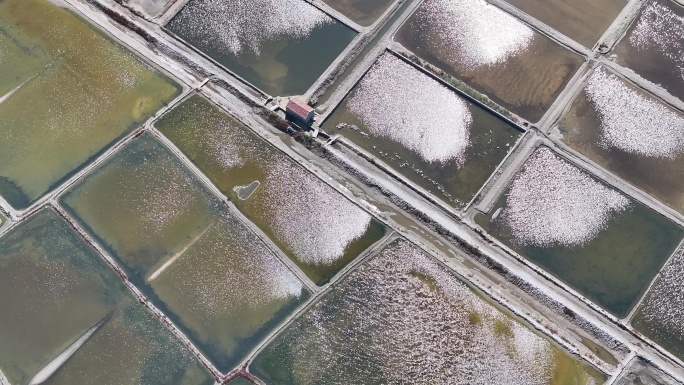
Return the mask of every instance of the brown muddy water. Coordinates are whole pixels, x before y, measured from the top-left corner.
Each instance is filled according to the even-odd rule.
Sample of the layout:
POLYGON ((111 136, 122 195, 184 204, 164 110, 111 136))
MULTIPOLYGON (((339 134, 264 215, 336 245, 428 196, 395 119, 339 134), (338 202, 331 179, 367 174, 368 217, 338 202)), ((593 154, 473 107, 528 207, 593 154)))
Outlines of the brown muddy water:
POLYGON ((538 122, 582 64, 584 59, 528 27, 516 19, 483 0, 466 0, 455 2, 444 0, 426 0, 397 33, 394 38, 407 49, 428 62, 489 97, 495 102, 527 120, 538 122))
POLYGON ((134 300, 119 278, 97 253, 84 242, 59 215, 50 209, 43 209, 5 235, 0 241, 0 288, 3 294, 0 300, 0 368, 12 385, 26 385, 37 373, 101 320, 105 322, 93 335, 58 371, 48 378, 45 384, 115 384, 122 385, 147 384, 152 385, 171 384, 184 385, 213 383, 213 379, 163 326, 134 300), (145 333, 138 331, 144 326, 145 333))
POLYGON ((348 17, 348 18, 362 26, 369 26, 375 22, 396 0, 324 0, 324 2, 332 8, 348 17))
POLYGON ((0 193, 14 208, 23 209, 77 171, 84 164, 103 152, 111 144, 137 127, 180 92, 180 87, 72 13, 42 0, 7 0, 0 3, 0 54, 1 60, 0 93, 21 86, 0 104, 0 193))
POLYGON ((684 58, 681 53, 684 48, 684 7, 673 1, 665 0, 656 0, 647 3, 643 8, 641 13, 629 28, 626 34, 613 51, 611 57, 619 64, 632 70, 645 79, 663 88, 679 99, 684 100, 684 58))
POLYGON ((356 36, 355 31, 302 0, 282 0, 275 2, 263 0, 190 0, 168 24, 166 28, 213 59, 267 94, 274 95, 301 95, 306 91, 356 36))
POLYGON ((201 96, 194 96, 163 117, 155 126, 185 153, 235 204, 246 217, 253 222, 280 248, 317 284, 322 285, 384 235, 386 230, 384 226, 358 207, 275 148, 264 141, 229 115, 201 96), (241 200, 235 187, 246 187, 259 180, 259 186, 247 200, 241 200))
POLYGON ((539 20, 588 48, 592 48, 626 5, 628 0, 505 0, 510 4, 539 20))
POLYGON ((487 385, 508 383, 515 384, 581 385, 605 383, 606 376, 587 364, 569 355, 549 340, 539 335, 517 319, 481 297, 431 258, 404 240, 398 240, 342 280, 302 316, 297 319, 256 357, 249 370, 266 382, 273 385, 344 384, 403 384, 408 377, 415 383, 433 384, 444 383, 487 385))
POLYGON ((568 284, 580 293, 618 317, 626 316, 645 292, 650 283, 676 248, 684 235, 684 230, 663 216, 609 188, 555 155, 547 147, 542 147, 534 153, 490 212, 476 217, 476 222, 486 231, 523 256, 568 284), (536 194, 546 190, 545 196, 536 194))
POLYGON ((390 53, 385 53, 324 123, 323 129, 330 134, 341 134, 412 181, 457 209, 464 209, 510 150, 514 147, 522 132, 513 126, 459 95, 390 53))
POLYGON ((655 197, 674 209, 684 213, 684 145, 680 145, 684 136, 684 115, 657 100, 631 84, 614 76, 604 69, 598 69, 608 76, 600 74, 580 93, 569 110, 557 125, 564 142, 596 163, 626 180, 633 185, 655 197))

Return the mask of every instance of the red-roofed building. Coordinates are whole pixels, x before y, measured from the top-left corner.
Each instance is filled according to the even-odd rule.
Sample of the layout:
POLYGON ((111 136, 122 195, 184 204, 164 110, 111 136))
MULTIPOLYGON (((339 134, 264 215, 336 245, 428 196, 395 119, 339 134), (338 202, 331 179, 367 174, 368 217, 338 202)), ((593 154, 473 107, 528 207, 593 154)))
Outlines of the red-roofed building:
POLYGON ((314 109, 301 100, 297 98, 291 98, 288 103, 286 107, 286 112, 288 116, 299 122, 301 122, 307 125, 311 125, 313 123, 314 113, 314 109))

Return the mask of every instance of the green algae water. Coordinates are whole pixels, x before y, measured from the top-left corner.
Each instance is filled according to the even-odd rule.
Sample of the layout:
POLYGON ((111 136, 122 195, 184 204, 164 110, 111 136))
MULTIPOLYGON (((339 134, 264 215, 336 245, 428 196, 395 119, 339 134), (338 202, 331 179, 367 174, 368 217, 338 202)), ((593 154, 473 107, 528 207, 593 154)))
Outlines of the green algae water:
POLYGON ((70 12, 42 0, 6 0, 0 3, 0 95, 6 96, 0 105, 0 193, 14 208, 23 209, 78 170, 84 164, 102 152, 112 143, 137 127, 180 92, 179 86, 70 12))
POLYGON ((164 327, 136 302, 111 268, 105 264, 101 257, 80 238, 63 219, 50 209, 43 209, 5 235, 0 241, 0 287, 4 295, 0 299, 0 338, 3 342, 0 346, 0 369, 13 385, 25 385, 43 368, 98 322, 104 323, 58 371, 48 378, 45 384, 95 383, 109 385, 212 384, 213 379, 164 327), (143 326, 148 333, 137 332, 143 326))
POLYGON ((323 284, 330 280, 335 274, 385 234, 385 227, 286 156, 259 138, 246 127, 201 96, 193 96, 163 117, 155 126, 187 155, 235 204, 243 214, 263 230, 275 244, 279 247, 317 284, 323 284), (241 199, 234 187, 248 186, 259 180, 259 185, 246 200, 241 199))

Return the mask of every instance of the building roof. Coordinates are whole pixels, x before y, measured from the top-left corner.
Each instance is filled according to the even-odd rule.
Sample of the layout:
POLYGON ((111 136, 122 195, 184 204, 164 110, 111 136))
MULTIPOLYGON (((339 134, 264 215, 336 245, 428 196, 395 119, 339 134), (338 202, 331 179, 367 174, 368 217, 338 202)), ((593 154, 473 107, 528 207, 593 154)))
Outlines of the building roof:
POLYGON ((301 118, 301 119, 306 120, 309 116, 309 114, 313 112, 313 108, 311 107, 301 100, 297 98, 291 98, 287 105, 287 110, 301 118))

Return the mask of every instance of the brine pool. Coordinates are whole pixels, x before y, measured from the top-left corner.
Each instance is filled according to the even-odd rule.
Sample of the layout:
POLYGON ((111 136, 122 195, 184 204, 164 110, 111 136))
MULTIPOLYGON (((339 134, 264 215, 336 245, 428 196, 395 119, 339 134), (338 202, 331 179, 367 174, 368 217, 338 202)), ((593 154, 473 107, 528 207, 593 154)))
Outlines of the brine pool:
POLYGON ((44 0, 7 0, 0 3, 0 193, 15 209, 23 209, 70 176, 77 172, 82 165, 93 159, 115 141, 139 126, 180 92, 179 86, 77 16, 44 0))
POLYGON ((383 237, 386 231, 383 225, 350 201, 273 147, 202 96, 193 96, 163 117, 155 126, 190 158, 239 209, 244 215, 252 221, 304 271, 317 284, 322 285, 374 243, 383 237), (246 200, 240 199, 235 187, 248 187, 255 181, 260 181, 259 185, 246 200))

